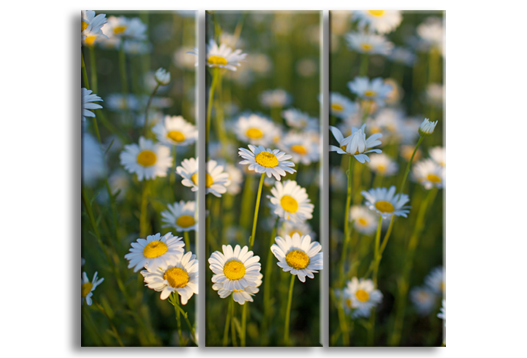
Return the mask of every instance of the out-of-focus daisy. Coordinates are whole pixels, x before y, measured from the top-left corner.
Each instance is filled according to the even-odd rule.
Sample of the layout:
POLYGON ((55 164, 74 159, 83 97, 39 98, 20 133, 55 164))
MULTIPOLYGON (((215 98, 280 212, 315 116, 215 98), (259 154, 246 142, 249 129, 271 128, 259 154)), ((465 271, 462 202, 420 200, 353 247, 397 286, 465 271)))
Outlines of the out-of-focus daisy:
POLYGON ((307 114, 297 109, 292 108, 284 111, 282 111, 282 115, 286 120, 287 125, 294 128, 304 130, 314 129, 318 128, 318 119, 311 117, 307 114))
POLYGON ((383 106, 385 101, 393 89, 391 85, 385 83, 383 79, 379 77, 375 78, 370 81, 367 77, 357 77, 352 81, 348 82, 348 88, 360 98, 371 101, 375 101, 378 106, 383 106))
POLYGON ((198 294, 198 261, 190 251, 179 256, 167 263, 164 263, 159 266, 151 266, 141 272, 147 287, 161 293, 160 298, 163 300, 167 299, 171 293, 176 292, 181 296, 181 305, 186 305, 188 301, 194 294, 198 294))
POLYGON ((359 52, 359 53, 372 54, 388 55, 391 51, 393 47, 393 44, 387 40, 385 36, 369 33, 350 33, 346 35, 346 39, 350 48, 359 52))
POLYGON ((239 163, 243 165, 249 164, 248 170, 249 169, 261 174, 264 173, 269 177, 274 176, 279 181, 281 180, 281 176, 285 176, 287 172, 292 174, 297 171, 291 167, 294 167, 294 163, 288 160, 292 158, 292 156, 283 152, 278 149, 273 150, 260 146, 256 147, 249 144, 250 151, 244 148, 239 148, 238 154, 244 159, 239 163))
MULTIPOLYGON (((358 106, 357 104, 341 94, 336 92, 330 92, 329 95, 330 109, 330 113, 335 116, 342 119, 348 119, 350 116, 358 111, 358 106)), ((318 98, 321 103, 322 101, 322 96, 319 94, 318 98)))
POLYGON ((120 155, 120 163, 131 173, 136 173, 139 181, 153 179, 157 177, 166 177, 168 168, 172 167, 172 159, 170 155, 170 149, 167 147, 158 143, 154 144, 152 140, 146 139, 140 136, 139 140, 139 144, 135 144, 126 145, 120 155))
POLYGON ((433 269, 425 279, 425 283, 429 288, 435 292, 440 295, 444 294, 446 290, 446 286, 444 270, 443 266, 438 266, 433 269))
MULTIPOLYGON (((206 194, 211 193, 217 197, 221 197, 221 195, 227 191, 226 187, 231 184, 228 178, 228 174, 223 171, 223 166, 217 165, 217 161, 212 160, 207 161, 207 172, 205 173, 206 179, 206 194)), ((177 167, 177 173, 183 177, 182 182, 184 186, 190 187, 192 191, 198 191, 198 159, 191 158, 183 160, 182 165, 183 166, 177 167)))
POLYGON ((436 83, 431 83, 427 85, 426 92, 426 98, 428 102, 437 107, 442 107, 443 103, 443 85, 436 83))
POLYGON ((281 108, 286 106, 291 102, 291 97, 285 90, 281 89, 276 89, 274 90, 269 90, 265 91, 260 94, 260 101, 264 107, 269 108, 281 108))
POLYGON ((140 107, 140 103, 136 97, 132 94, 126 95, 119 94, 111 94, 106 97, 106 102, 109 109, 116 111, 124 111, 128 109, 133 110, 138 110, 140 107))
POLYGON ((376 212, 384 218, 388 218, 392 215, 407 217, 409 206, 403 206, 410 200, 407 194, 399 194, 395 195, 396 187, 392 185, 389 189, 385 188, 373 188, 368 191, 362 191, 361 193, 367 200, 365 205, 371 210, 376 212))
POLYGON ((381 153, 381 149, 370 149, 382 143, 378 139, 382 137, 382 133, 375 133, 366 140, 365 128, 365 124, 359 129, 352 126, 352 133, 349 137, 341 138, 342 134, 337 128, 330 126, 330 129, 339 143, 339 147, 330 146, 330 151, 335 151, 340 154, 346 154, 353 155, 360 163, 369 162, 370 160, 367 153, 381 153))
POLYGON ((273 65, 268 55, 261 53, 251 53, 250 57, 249 66, 252 71, 260 75, 266 75, 271 69, 273 65))
POLYGON ((422 185, 428 190, 434 187, 439 188, 443 188, 445 185, 445 168, 435 162, 431 159, 426 159, 416 163, 412 169, 412 175, 414 180, 418 182, 422 185))
POLYGON ((352 12, 351 21, 358 21, 358 25, 359 29, 363 30, 367 27, 370 32, 386 33, 393 31, 401 23, 402 19, 401 11, 397 10, 356 10, 352 12))
POLYGON ((398 137, 401 124, 405 115, 404 111, 399 109, 391 108, 381 108, 370 121, 369 128, 369 133, 378 133, 382 132, 385 137, 398 137))
POLYGON ((102 32, 103 25, 107 22, 106 15, 104 14, 95 15, 95 11, 91 10, 83 10, 81 12, 82 16, 81 21, 82 43, 87 46, 93 46, 97 40, 105 39, 109 38, 102 32))
POLYGON ((376 290, 372 280, 368 279, 353 277, 351 281, 348 281, 346 287, 344 288, 343 295, 347 306, 353 309, 352 318, 365 317, 369 317, 371 309, 376 306, 382 301, 383 295, 377 288, 376 290))
MULTIPOLYGON (((244 61, 247 54, 241 52, 243 51, 239 49, 234 50, 225 44, 221 44, 219 47, 213 39, 210 39, 209 43, 207 47, 207 67, 212 67, 225 68, 235 72, 240 65, 240 61, 244 61)), ((198 51, 196 48, 192 51, 189 51, 189 53, 198 56, 198 51)), ((196 62, 196 66, 198 65, 196 62)))
POLYGON ((308 235, 313 239, 316 235, 311 226, 307 221, 303 222, 294 222, 286 220, 279 224, 278 229, 278 236, 284 237, 288 236, 292 237, 296 233, 301 236, 308 235))
POLYGON ((227 192, 232 195, 236 195, 237 194, 241 191, 241 187, 240 184, 242 183, 243 179, 243 175, 241 170, 234 165, 229 163, 225 167, 228 174, 228 177, 231 182, 231 184, 227 186, 227 192))
POLYGON ((224 44, 232 48, 236 47, 236 45, 242 46, 244 45, 244 41, 243 40, 239 38, 234 36, 235 35, 230 33, 224 32, 222 30, 219 40, 220 44, 224 44))
POLYGON ((373 214, 367 207, 361 206, 355 206, 357 205, 351 207, 350 212, 350 216, 351 220, 354 220, 354 227, 360 232, 367 235, 371 234, 376 231, 377 227, 377 218, 373 214))
POLYGON ((169 84, 171 79, 171 74, 167 70, 163 68, 159 68, 155 73, 155 75, 154 76, 157 83, 164 86, 169 84))
POLYGON ((291 153, 293 162, 297 163, 300 162, 305 165, 309 165, 310 163, 318 161, 320 156, 319 149, 319 145, 317 141, 313 141, 311 137, 307 136, 304 132, 303 134, 297 133, 288 133, 283 140, 279 142, 279 148, 283 150, 284 152, 291 153))
POLYGON ((84 184, 90 186, 96 183, 96 181, 104 176, 105 172, 105 166, 103 153, 100 145, 96 139, 87 132, 83 132, 82 152, 82 179, 84 184))
POLYGON ((175 228, 177 232, 186 231, 191 231, 197 229, 198 221, 197 223, 198 214, 195 201, 189 201, 187 202, 182 201, 172 204, 168 204, 168 209, 161 213, 163 225, 163 227, 171 227, 175 228))
POLYGON ((444 33, 443 22, 441 18, 435 17, 429 17, 421 24, 417 28, 417 32, 421 39, 423 40, 427 47, 435 48, 443 52, 443 38, 444 33))
POLYGON ((398 168, 398 164, 393 160, 385 154, 381 153, 382 154, 372 154, 370 157, 369 167, 376 173, 383 176, 392 176, 397 172, 398 168))
POLYGON ((287 180, 285 183, 277 182, 275 183, 275 187, 271 189, 272 196, 268 195, 274 214, 286 220, 289 220, 293 222, 301 222, 312 218, 312 213, 314 208, 314 204, 311 204, 305 189, 299 186, 296 181, 287 180))
POLYGON ((426 315, 432 311, 436 304, 437 297, 435 293, 429 289, 425 287, 414 287, 410 292, 410 299, 415 307, 418 314, 422 315, 426 315))
POLYGON ((443 167, 446 167, 446 152, 444 147, 438 146, 429 149, 429 154, 432 160, 443 167))
MULTIPOLYGON (((412 155, 415 148, 415 145, 401 145, 400 150, 401 157, 405 160, 408 161, 410 160, 412 155)), ((415 161, 420 159, 422 156, 421 148, 420 150, 419 148, 416 152, 413 160, 415 161)))
POLYGON ((223 299, 228 297, 232 294, 233 300, 243 306, 245 302, 253 302, 252 296, 259 292, 258 288, 262 283, 263 274, 259 274, 254 286, 249 286, 239 290, 229 290, 225 289, 223 283, 214 283, 212 287, 214 290, 218 291, 219 296, 223 299))
POLYGON ((432 122, 434 121, 429 121, 428 117, 427 119, 426 117, 421 124, 419 128, 419 134, 422 136, 430 135, 433 133, 438 121, 432 122))
POLYGON ((95 94, 92 94, 92 91, 85 88, 82 88, 82 94, 81 92, 82 102, 82 120, 83 120, 87 119, 84 117, 95 117, 94 113, 89 110, 91 110, 103 108, 101 105, 93 103, 94 102, 103 101, 100 97, 95 94))
POLYGON ((93 292, 98 285, 104 281, 104 277, 99 279, 97 277, 98 273, 96 271, 95 273, 92 281, 90 282, 86 273, 87 272, 83 272, 82 276, 81 287, 81 301, 83 304, 85 300, 87 304, 87 305, 91 305, 92 301, 91 297, 93 296, 93 292))
POLYGON ((306 276, 313 279, 315 274, 323 268, 323 259, 321 251, 322 247, 317 241, 311 241, 311 237, 307 235, 300 236, 298 233, 294 233, 292 237, 287 235, 285 238, 278 236, 274 239, 276 243, 271 246, 271 251, 278 260, 277 265, 282 268, 284 272, 289 272, 293 275, 296 275, 301 282, 305 282, 306 276))
POLYGON ((401 47, 394 47, 391 52, 389 56, 390 59, 395 62, 405 64, 403 65, 409 66, 413 66, 415 62, 416 58, 416 57, 415 53, 405 48, 401 47))
POLYGON ((147 25, 142 22, 139 17, 129 18, 122 16, 118 17, 110 16, 107 23, 103 27, 102 31, 109 37, 113 37, 130 39, 137 40, 145 40, 147 36, 146 35, 147 25))
POLYGON ((195 126, 187 121, 181 116, 170 116, 166 115, 163 121, 159 122, 152 128, 152 132, 156 135, 157 140, 164 144, 169 146, 173 145, 178 146, 183 146, 191 144, 196 141, 198 132, 195 126))
POLYGON ((184 243, 181 237, 174 236, 169 232, 163 236, 159 233, 152 235, 148 235, 146 239, 138 238, 136 242, 131 243, 131 247, 128 254, 124 256, 129 262, 128 268, 134 268, 134 272, 138 271, 142 268, 157 268, 164 264, 168 265, 169 264, 183 254, 184 243))
POLYGON ((437 317, 443 319, 445 321, 444 324, 446 328, 446 299, 443 299, 442 302, 442 307, 440 309, 440 313, 437 314, 437 317))
POLYGON ((174 53, 173 61, 176 66, 180 68, 187 69, 193 69, 195 66, 195 57, 188 53, 193 49, 187 47, 183 47, 179 49, 174 53))
POLYGON ((272 143, 277 133, 277 129, 273 122, 266 118, 255 114, 251 114, 247 116, 242 116, 235 122, 234 131, 240 141, 254 145, 261 145, 266 146, 272 143))
POLYGON ((261 264, 259 263, 260 257, 254 255, 253 251, 249 251, 247 245, 242 248, 237 244, 233 251, 232 245, 222 245, 222 252, 216 251, 211 255, 208 261, 210 265, 209 267, 213 272, 212 283, 222 283, 224 289, 231 291, 238 290, 243 290, 249 287, 255 287, 261 279, 260 274, 261 264))

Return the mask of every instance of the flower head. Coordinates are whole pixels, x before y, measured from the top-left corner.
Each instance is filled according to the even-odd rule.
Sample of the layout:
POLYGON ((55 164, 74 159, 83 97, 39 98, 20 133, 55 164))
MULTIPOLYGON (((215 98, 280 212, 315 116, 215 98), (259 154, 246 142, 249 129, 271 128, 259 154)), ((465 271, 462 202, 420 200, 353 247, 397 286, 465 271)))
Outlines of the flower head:
POLYGON ((296 181, 288 180, 283 183, 277 181, 271 190, 272 196, 267 196, 270 200, 274 214, 286 220, 289 220, 293 222, 302 222, 312 218, 312 213, 314 208, 314 204, 311 204, 305 189, 298 185, 296 181))
POLYGON ((269 108, 281 108, 288 105, 291 100, 291 96, 287 92, 282 89, 271 90, 265 91, 260 94, 260 101, 264 107, 269 108))
POLYGON ((225 289, 223 283, 218 282, 213 284, 212 288, 217 291, 219 296, 223 299, 228 297, 232 294, 233 300, 243 306, 245 302, 253 302, 253 298, 252 298, 255 294, 259 292, 258 288, 262 283, 263 274, 259 274, 255 283, 254 286, 249 286, 239 290, 231 290, 225 289))
POLYGON ((82 275, 81 288, 81 300, 83 304, 85 300, 87 304, 87 305, 91 305, 92 301, 91 297, 93 296, 93 292, 98 285, 104 281, 104 278, 97 279, 97 277, 98 273, 96 271, 95 273, 92 281, 90 282, 85 271, 82 275))
MULTIPOLYGON (((349 117, 358 112, 358 106, 357 104, 341 94, 336 92, 329 92, 330 109, 330 113, 337 117, 345 120, 351 118, 349 117)), ((321 101, 321 95, 319 95, 319 101, 321 101)))
POLYGON ((432 160, 443 167, 446 167, 446 152, 444 147, 437 146, 429 149, 429 154, 432 160))
POLYGON ((134 268, 134 272, 139 271, 142 267, 156 269, 164 264, 168 265, 169 264, 183 254, 184 243, 181 237, 173 236, 170 232, 161 237, 160 233, 153 235, 148 235, 146 239, 138 238, 136 242, 131 243, 131 248, 128 253, 124 256, 129 262, 128 268, 134 268))
POLYGON ((87 46, 92 46, 99 40, 108 38, 102 31, 102 26, 107 23, 106 15, 104 14, 95 15, 95 11, 91 10, 83 10, 81 12, 82 16, 81 21, 82 43, 87 46))
POLYGON ((345 139, 338 128, 330 126, 330 129, 336 139, 339 143, 339 147, 331 145, 330 147, 330 151, 335 151, 340 154, 344 154, 353 155, 360 163, 369 162, 370 160, 367 153, 381 153, 381 149, 370 149, 382 143, 378 139, 382 137, 382 133, 375 133, 366 140, 365 128, 365 124, 359 129, 352 126, 352 134, 345 139))
POLYGON ((369 317, 371 309, 376 306, 382 301, 383 295, 375 286, 372 280, 368 279, 353 277, 351 281, 348 281, 343 293, 343 297, 347 308, 354 310, 352 314, 352 318, 363 317, 369 317))
POLYGON ((170 149, 167 147, 158 143, 154 144, 151 140, 140 137, 139 144, 134 144, 126 145, 120 155, 120 163, 131 173, 136 173, 140 182, 144 179, 149 180, 158 177, 166 177, 168 168, 172 167, 172 159, 170 155, 170 149))
POLYGON ((234 131, 237 137, 240 141, 254 145, 259 145, 266 146, 272 144, 279 131, 276 125, 269 119, 255 114, 251 114, 247 116, 242 115, 235 123, 234 127, 234 131))
POLYGON ((296 170, 291 168, 294 167, 294 163, 287 160, 293 157, 292 156, 283 152, 278 149, 273 150, 267 149, 262 146, 254 147, 256 146, 248 145, 250 151, 244 148, 239 148, 238 154, 244 159, 239 164, 249 164, 248 169, 262 174, 264 173, 269 177, 274 176, 276 180, 280 181, 281 177, 286 175, 286 172, 293 174, 296 170))
POLYGON ((159 122, 152 128, 152 132, 156 135, 157 140, 164 144, 169 146, 173 145, 178 146, 183 146, 191 144, 196 141, 198 133, 195 126, 187 121, 181 116, 167 116, 163 120, 159 122))
POLYGON ((383 106, 386 100, 389 96, 393 90, 393 88, 390 84, 386 84, 384 80, 380 77, 372 79, 371 81, 366 77, 357 77, 352 81, 348 82, 348 88, 360 98, 365 100, 374 101, 379 106, 383 106))
POLYGON ((297 109, 292 108, 284 111, 282 111, 282 116, 285 118, 287 125, 294 128, 304 130, 312 130, 318 128, 318 120, 315 118, 309 116, 308 114, 297 109))
POLYGON ((168 204, 168 209, 161 213, 162 218, 162 222, 164 223, 163 227, 171 227, 175 228, 178 232, 185 231, 189 231, 196 230, 198 224, 197 220, 198 214, 195 201, 189 201, 187 202, 182 201, 172 204, 168 204))
POLYGON ((249 287, 255 287, 261 279, 260 273, 261 265, 259 262, 260 256, 254 256, 253 251, 249 251, 247 245, 242 248, 238 245, 233 249, 231 245, 222 245, 222 252, 216 251, 211 255, 208 261, 210 265, 209 267, 213 272, 212 283, 222 283, 223 289, 231 291, 238 290, 243 290, 249 287))
POLYGON ((305 235, 309 235, 313 239, 316 235, 308 221, 300 222, 294 222, 289 220, 285 220, 280 222, 278 228, 278 236, 284 237, 288 236, 292 237, 296 233, 301 236, 305 235))
POLYGON ((412 174, 413 179, 423 185, 425 189, 429 190, 434 187, 439 188, 443 188, 445 185, 445 175, 446 169, 431 159, 426 159, 416 163, 412 169, 412 174))
MULTIPOLYGON (((239 49, 234 50, 223 43, 219 47, 213 39, 210 39, 209 43, 207 47, 207 66, 210 67, 224 68, 235 72, 240 65, 240 61, 244 61, 247 54, 241 52, 243 51, 239 49)), ((198 56, 198 51, 196 48, 192 51, 187 52, 189 53, 198 56)), ((196 61, 196 67, 198 64, 196 61)))
POLYGON ((275 239, 275 243, 271 247, 271 251, 278 260, 277 265, 282 268, 284 272, 289 272, 293 275, 296 275, 301 282, 305 282, 305 277, 314 278, 314 274, 323 268, 323 259, 321 251, 322 247, 319 243, 315 241, 311 242, 311 238, 308 234, 300 236, 298 233, 294 233, 292 237, 288 235, 283 238, 278 235, 275 239))
MULTIPOLYGON (((217 165, 217 161, 212 160, 207 161, 207 170, 205 174, 206 179, 206 194, 210 193, 217 197, 221 197, 221 195, 227 191, 226 187, 231 183, 227 173, 223 171, 223 166, 217 165)), ((182 184, 185 186, 190 187, 192 191, 198 191, 198 158, 183 159, 182 166, 177 167, 177 173, 183 177, 182 184)))
POLYGON ((444 269, 441 265, 433 269, 425 279, 425 284, 432 290, 438 294, 443 294, 446 290, 446 286, 444 269))
POLYGON ((94 113, 89 110, 91 110, 103 108, 102 106, 94 103, 93 102, 103 101, 100 97, 95 94, 92 94, 92 91, 85 88, 82 88, 82 94, 81 92, 82 100, 82 120, 85 120, 85 117, 95 117, 94 113))
POLYGON ((144 40, 148 37, 146 35, 147 25, 142 22, 139 17, 129 18, 122 16, 118 17, 110 16, 107 23, 103 27, 103 31, 108 37, 113 38, 123 38, 135 40, 144 40))
POLYGON ((371 211, 367 207, 361 206, 352 206, 350 210, 350 216, 351 220, 354 220, 354 226, 357 230, 357 231, 367 235, 371 234, 376 231, 377 227, 377 219, 371 211))
POLYGON ((437 317, 442 319, 445 320, 444 326, 445 325, 446 327, 446 299, 443 299, 442 302, 442 307, 440 309, 440 313, 437 314, 437 317))
POLYGON ((385 219, 393 215, 406 217, 410 207, 408 206, 404 206, 409 200, 408 196, 404 194, 399 194, 395 195, 396 187, 392 185, 389 189, 385 188, 373 188, 368 191, 362 191, 361 193, 366 199, 366 206, 371 210, 375 211, 385 219))
POLYGON ((156 82, 160 85, 167 85, 169 84, 171 79, 171 75, 170 72, 169 72, 163 68, 159 68, 155 73, 155 78, 156 82))
POLYGON ((318 141, 313 140, 313 137, 305 134, 306 133, 300 134, 301 133, 289 132, 279 143, 279 148, 292 155, 292 160, 295 162, 299 162, 305 165, 308 165, 319 160, 320 155, 319 150, 319 146, 318 141))
POLYGON ((418 314, 422 315, 426 315, 431 312, 436 304, 437 297, 435 293, 426 287, 414 287, 410 292, 410 299, 415 307, 418 314))
POLYGON ((387 40, 385 36, 381 35, 374 34, 368 33, 350 33, 346 35, 346 39, 350 48, 359 52, 359 53, 372 54, 388 55, 393 48, 393 44, 387 40))
POLYGON ((363 30, 367 27, 370 32, 385 33, 391 32, 401 23, 402 19, 401 11, 397 10, 357 10, 353 11, 351 21, 358 21, 358 25, 359 29, 363 30))
POLYGON ((438 121, 432 122, 427 118, 425 118, 421 124, 419 128, 419 133, 421 136, 425 136, 430 135, 433 133, 438 121))
POLYGON ((379 154, 371 154, 370 161, 369 165, 371 170, 379 175, 386 176, 392 176, 397 172, 398 168, 398 164, 384 153, 379 154))

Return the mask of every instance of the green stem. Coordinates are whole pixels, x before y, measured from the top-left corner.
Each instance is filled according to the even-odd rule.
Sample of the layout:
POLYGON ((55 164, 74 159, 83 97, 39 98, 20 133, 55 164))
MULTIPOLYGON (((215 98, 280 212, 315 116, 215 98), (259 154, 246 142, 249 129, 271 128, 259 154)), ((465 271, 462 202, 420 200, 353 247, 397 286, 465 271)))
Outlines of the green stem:
POLYGON ((254 214, 253 224, 252 233, 251 238, 250 236, 249 250, 252 250, 254 243, 255 239, 255 235, 257 223, 259 208, 262 190, 264 179, 265 173, 262 173, 261 176, 259 186, 254 214))
POLYGON ((95 46, 91 46, 89 47, 90 61, 91 81, 92 86, 93 90, 94 93, 98 93, 97 86, 97 76, 96 67, 95 50, 95 46))
POLYGON ((129 110, 127 100, 128 102, 128 83, 126 71, 126 55, 124 51, 124 39, 122 39, 120 44, 119 55, 119 65, 121 81, 123 96, 124 104, 124 108, 126 108, 126 113, 129 114, 129 110))
POLYGON ((217 67, 214 67, 212 73, 213 71, 213 78, 211 86, 209 92, 209 99, 207 109, 206 130, 206 139, 208 142, 211 119, 211 114, 213 102, 214 92, 216 86, 218 82, 219 76, 219 70, 221 70, 217 67))
POLYGON ((186 246, 188 251, 191 251, 190 239, 189 238, 189 233, 188 231, 184 231, 184 236, 185 246, 186 246))
POLYGON ((179 343, 181 347, 182 346, 185 345, 183 339, 182 331, 181 326, 181 320, 180 316, 181 312, 175 307, 179 307, 179 296, 177 292, 173 292, 171 295, 173 296, 171 304, 172 303, 173 305, 175 310, 177 323, 177 327, 179 339, 179 343))
POLYGON ((159 83, 158 83, 154 89, 148 100, 145 112, 145 120, 143 130, 143 135, 146 139, 147 137, 148 121, 149 111, 153 97, 154 97, 157 91, 160 86, 159 83))
POLYGON ((290 315, 292 300, 292 296, 294 283, 296 276, 297 275, 291 275, 291 278, 289 290, 288 299, 286 311, 286 315, 284 329, 284 336, 285 344, 289 346, 289 331, 290 315))
POLYGON ((104 314, 108 321, 113 331, 118 342, 121 347, 124 347, 118 332, 113 323, 111 319, 104 308, 102 307, 94 297, 92 297, 92 299, 95 304, 99 309, 104 314))
MULTIPOLYGON (((272 263, 273 253, 269 250, 267 255, 263 287, 264 293, 264 306, 263 323, 262 332, 268 332, 269 322, 272 321, 272 315, 271 311, 272 307, 271 302, 271 293, 270 291, 273 262, 272 263)), ((272 233, 270 237, 269 243, 267 247, 271 247, 276 236, 277 229, 280 217, 277 217, 275 223, 272 233)), ((268 333, 263 337, 262 346, 267 346, 268 342, 268 333)))
POLYGON ((169 184, 173 187, 175 184, 176 176, 177 158, 177 146, 173 144, 172 149, 173 165, 171 170, 170 171, 169 180, 169 184))
MULTIPOLYGON (((176 310, 180 312, 181 316, 183 316, 190 331, 191 337, 195 344, 198 345, 198 342, 195 335, 195 331, 194 328, 190 322, 188 318, 188 313, 184 311, 180 305, 179 304, 179 300, 175 299, 174 300, 176 304, 175 305, 173 304, 176 310)), ((177 293, 175 292, 174 291, 174 295, 179 297, 177 293)))
POLYGON ((228 314, 227 312, 226 322, 224 330, 223 342, 223 346, 227 346, 228 342, 228 335, 231 318, 232 314, 233 316, 233 311, 234 305, 233 307, 234 301, 232 297, 231 297, 229 301, 228 314))
POLYGON ((349 236, 350 226, 349 228, 350 220, 350 209, 352 193, 352 177, 353 159, 354 157, 350 155, 349 158, 348 181, 348 186, 346 204, 345 210, 344 227, 344 242, 342 252, 342 256, 340 266, 340 273, 339 288, 344 284, 344 267, 346 259, 347 252, 347 248, 349 244, 349 236))
POLYGON ((253 186, 254 176, 250 174, 245 176, 244 190, 243 188, 240 218, 240 227, 245 228, 249 226, 250 220, 250 209, 252 193, 253 186))
POLYGON ((246 322, 248 302, 245 302, 242 309, 242 323, 240 335, 240 346, 245 347, 246 345, 246 322))
POLYGON ((145 180, 143 186, 141 205, 140 214, 140 237, 145 238, 148 233, 149 229, 148 216, 148 197, 150 193, 151 180, 145 180))
POLYGON ((89 90, 91 90, 90 89, 87 72, 86 69, 85 62, 84 62, 82 50, 81 51, 81 67, 84 84, 84 87, 89 90))
POLYGON ((362 54, 361 57, 361 61, 359 73, 359 76, 366 76, 367 78, 368 70, 368 65, 369 63, 368 58, 368 54, 362 54))
POLYGON ((424 137, 421 136, 418 141, 410 159, 408 162, 403 179, 403 180, 400 186, 399 191, 401 193, 403 192, 405 183, 408 175, 410 171, 411 165, 414 157, 424 137))
POLYGON ((339 319, 340 329, 342 333, 342 340, 343 346, 348 346, 350 345, 349 338, 349 332, 346 320, 346 316, 342 304, 342 300, 339 301, 336 297, 334 292, 330 289, 331 296, 335 305, 337 306, 337 311, 339 319))
POLYGON ((375 242, 374 255, 373 262, 376 264, 374 264, 372 280, 373 280, 375 286, 377 286, 377 277, 379 265, 379 260, 377 260, 378 254, 379 256, 380 240, 382 225, 382 216, 379 216, 378 226, 376 234, 375 242))

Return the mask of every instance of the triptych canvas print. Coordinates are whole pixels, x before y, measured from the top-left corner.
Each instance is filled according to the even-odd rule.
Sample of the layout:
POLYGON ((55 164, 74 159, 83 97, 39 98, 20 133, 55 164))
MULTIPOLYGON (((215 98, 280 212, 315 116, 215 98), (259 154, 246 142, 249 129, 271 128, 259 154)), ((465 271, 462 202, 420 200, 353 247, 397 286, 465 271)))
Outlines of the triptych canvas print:
POLYGON ((81 342, 83 346, 205 346, 209 347, 330 346, 445 346, 444 194, 446 175, 444 92, 444 12, 380 10, 320 11, 206 11, 203 19, 197 11, 86 11, 81 12, 82 175, 81 302, 81 342))

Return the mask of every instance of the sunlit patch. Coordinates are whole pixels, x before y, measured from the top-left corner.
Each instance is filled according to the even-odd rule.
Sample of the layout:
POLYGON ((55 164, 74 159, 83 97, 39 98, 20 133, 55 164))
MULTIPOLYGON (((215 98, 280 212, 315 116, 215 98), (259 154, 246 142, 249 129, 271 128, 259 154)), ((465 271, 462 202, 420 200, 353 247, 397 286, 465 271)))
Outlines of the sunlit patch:
MULTIPOLYGON (((214 182, 210 174, 206 173, 206 188, 210 188, 212 186, 214 182)), ((198 182, 199 182, 198 177, 198 173, 196 172, 197 173, 193 174, 191 178, 194 184, 197 186, 199 185, 198 182)))
POLYGON ((224 57, 218 56, 210 56, 208 59, 208 64, 213 65, 227 65, 228 62, 227 61, 224 57))
POLYGON ((192 226, 195 225, 195 218, 189 215, 181 215, 176 221, 176 225, 180 227, 187 228, 192 226))
POLYGON ((383 213, 393 213, 395 210, 393 204, 387 201, 377 201, 375 204, 376 209, 383 213))
POLYGON ((296 153, 301 155, 305 155, 309 153, 308 152, 306 148, 302 145, 292 145, 291 148, 292 151, 296 153))
POLYGON ((362 302, 365 302, 369 300, 369 294, 367 291, 359 289, 360 290, 357 290, 355 294, 357 299, 362 302))
POLYGON ((265 151, 261 152, 255 156, 255 161, 262 166, 271 168, 275 167, 279 165, 279 162, 277 158, 273 153, 265 151))
POLYGON ((281 198, 280 203, 281 205, 284 210, 291 213, 295 213, 298 209, 298 204, 297 200, 292 197, 288 195, 285 195, 281 198))
POLYGON ((441 183, 441 178, 434 174, 428 174, 427 176, 427 180, 433 183, 441 183))
POLYGON ((119 34, 125 32, 127 28, 126 26, 116 26, 113 30, 114 34, 119 34))
POLYGON ((337 112, 339 112, 343 111, 344 107, 340 104, 336 103, 332 103, 334 104, 331 104, 331 109, 337 112))
POLYGON ((175 130, 173 130, 168 132, 167 137, 172 140, 176 142, 182 142, 185 140, 185 136, 182 132, 175 130))
POLYGON ((186 286, 189 280, 189 276, 187 272, 183 269, 177 267, 175 268, 171 268, 166 271, 163 277, 164 279, 168 281, 169 285, 174 288, 181 288, 186 286))
POLYGON ((81 287, 81 295, 82 297, 86 297, 91 291, 93 287, 93 284, 90 282, 85 282, 81 287))
POLYGON ((168 251, 168 247, 164 242, 157 240, 151 242, 146 245, 143 251, 143 255, 147 258, 151 259, 156 258, 163 255, 164 254, 168 251))
POLYGON ((294 268, 295 269, 299 270, 300 269, 305 269, 309 264, 310 259, 308 255, 302 251, 296 250, 294 250, 289 252, 286 256, 286 261, 289 266, 294 268))
POLYGON ((238 280, 244 277, 246 270, 244 265, 242 262, 235 260, 229 260, 224 266, 223 271, 225 276, 230 280, 238 280))
POLYGON ((252 139, 258 139, 262 137, 263 137, 263 133, 260 129, 256 128, 249 128, 246 132, 247 137, 251 138, 252 139))
POLYGON ((385 10, 368 10, 368 13, 372 15, 372 16, 379 17, 383 16, 385 12, 385 10))
POLYGON ((138 164, 139 164, 145 167, 149 167, 155 164, 157 160, 157 157, 155 153, 149 150, 144 150, 138 154, 137 159, 138 164))

